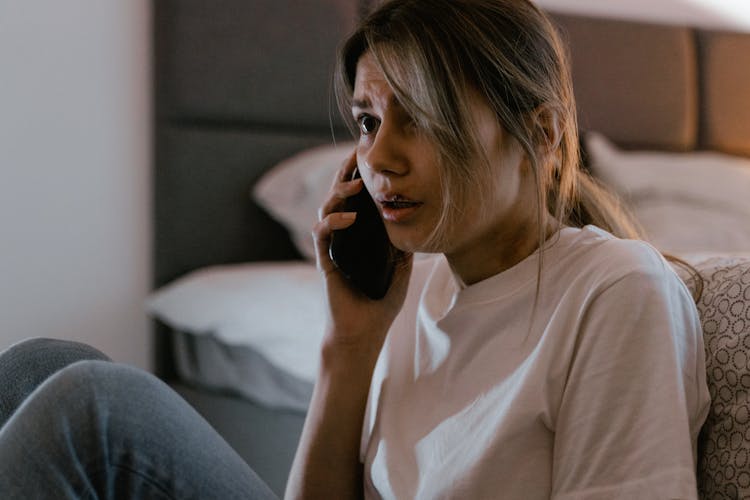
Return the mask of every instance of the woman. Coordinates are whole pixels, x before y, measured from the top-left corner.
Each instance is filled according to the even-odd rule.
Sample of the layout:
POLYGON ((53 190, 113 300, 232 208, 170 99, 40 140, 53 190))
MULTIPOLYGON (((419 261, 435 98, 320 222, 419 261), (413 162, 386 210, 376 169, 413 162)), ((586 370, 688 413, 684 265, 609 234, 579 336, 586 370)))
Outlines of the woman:
MULTIPOLYGON (((700 327, 691 296, 661 256, 647 244, 630 239, 636 232, 611 197, 580 171, 574 105, 567 62, 554 28, 537 8, 526 0, 394 0, 376 10, 345 43, 340 59, 338 90, 359 131, 359 145, 337 176, 314 231, 319 267, 324 274, 330 312, 318 379, 287 490, 289 498, 605 498, 694 498, 696 439, 708 405, 700 327), (370 300, 350 286, 328 255, 332 235, 356 222, 357 214, 344 211, 345 200, 365 188, 378 205, 390 239, 401 255, 390 288, 383 300, 370 300), (413 264, 414 251, 437 254, 413 264), (356 167, 362 179, 350 180, 356 167)), ((0 378, 15 386, 16 398, 3 401, 8 419, 0 432, 0 488, 11 495, 41 497, 106 495, 220 498, 269 497, 270 491, 210 428, 162 384, 141 372, 98 360, 70 364, 71 360, 104 357, 84 347, 38 341, 17 346, 1 355, 0 378), (29 380, 32 356, 44 361, 29 380)))
POLYGON ((342 47, 337 87, 360 132, 356 152, 342 168, 314 230, 319 266, 325 274, 330 313, 322 357, 322 366, 291 477, 290 494, 302 496, 416 498, 695 498, 696 439, 708 406, 700 325, 689 293, 661 256, 646 243, 611 236, 634 237, 635 229, 611 197, 580 171, 575 109, 567 61, 556 31, 531 2, 514 0, 418 1, 390 1, 369 17, 342 47), (365 188, 379 206, 391 243, 404 253, 390 290, 382 301, 370 301, 349 287, 327 253, 333 233, 354 224, 357 215, 345 211, 344 200, 365 188), (444 254, 420 263, 412 273, 412 252, 444 254), (362 179, 349 180, 356 166, 362 179))

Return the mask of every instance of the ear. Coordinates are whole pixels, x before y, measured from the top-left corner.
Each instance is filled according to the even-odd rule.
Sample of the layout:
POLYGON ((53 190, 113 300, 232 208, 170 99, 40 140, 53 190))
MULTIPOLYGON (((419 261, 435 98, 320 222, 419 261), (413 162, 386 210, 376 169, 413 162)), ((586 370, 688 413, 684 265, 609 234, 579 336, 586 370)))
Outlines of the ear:
POLYGON ((547 152, 551 152, 557 149, 562 139, 562 126, 559 112, 551 107, 546 105, 541 105, 532 112, 532 117, 534 128, 541 132, 541 137, 544 141, 544 146, 547 152))

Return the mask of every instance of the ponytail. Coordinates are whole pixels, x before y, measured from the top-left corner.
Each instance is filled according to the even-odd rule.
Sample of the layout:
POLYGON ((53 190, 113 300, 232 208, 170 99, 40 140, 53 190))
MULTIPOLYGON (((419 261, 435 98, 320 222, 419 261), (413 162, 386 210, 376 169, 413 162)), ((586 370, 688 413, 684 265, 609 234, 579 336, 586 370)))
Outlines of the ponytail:
POLYGON ((602 183, 585 172, 580 171, 577 180, 576 190, 572 208, 564 223, 571 226, 581 227, 590 223, 620 238, 629 239, 643 239, 643 231, 640 225, 630 212, 616 195, 606 188, 602 183))
MULTIPOLYGON (((579 170, 576 194, 572 208, 569 213, 565 223, 570 226, 581 227, 588 224, 592 224, 620 238, 629 239, 645 239, 644 231, 638 222, 618 197, 601 183, 582 170, 579 170)), ((690 276, 695 285, 695 290, 691 291, 695 302, 699 300, 703 291, 704 281, 697 269, 682 259, 670 254, 662 253, 665 259, 673 265, 683 268, 690 276)))

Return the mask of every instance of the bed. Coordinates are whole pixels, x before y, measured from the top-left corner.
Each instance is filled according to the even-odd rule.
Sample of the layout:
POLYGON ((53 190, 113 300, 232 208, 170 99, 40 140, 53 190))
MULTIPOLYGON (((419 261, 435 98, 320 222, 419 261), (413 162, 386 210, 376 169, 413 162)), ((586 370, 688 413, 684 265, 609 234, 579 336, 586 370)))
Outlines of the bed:
MULTIPOLYGON (((323 0, 318 2, 161 0, 154 3, 155 58, 154 291, 146 306, 154 318, 155 370, 202 413, 279 495, 283 492, 313 386, 323 318, 319 276, 310 261, 309 228, 332 171, 351 146, 330 94, 330 76, 337 44, 368 8, 369 1, 323 0)), ((735 498, 750 494, 750 408, 747 397, 750 388, 750 89, 750 34, 552 14, 570 45, 586 167, 628 201, 655 246, 693 262, 708 277, 700 309, 704 328, 713 407, 701 438, 699 480, 703 498, 735 498)))

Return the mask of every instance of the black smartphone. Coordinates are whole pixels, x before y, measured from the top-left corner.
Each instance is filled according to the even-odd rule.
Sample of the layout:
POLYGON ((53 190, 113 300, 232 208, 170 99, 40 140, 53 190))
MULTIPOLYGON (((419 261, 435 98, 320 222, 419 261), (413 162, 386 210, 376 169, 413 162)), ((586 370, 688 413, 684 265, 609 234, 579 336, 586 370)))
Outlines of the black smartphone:
MULTIPOLYGON (((346 200, 344 210, 358 213, 355 221, 349 228, 334 231, 329 251, 333 261, 350 282, 371 299, 382 299, 388 291, 393 277, 396 261, 400 253, 390 242, 382 219, 375 204, 364 185, 360 192, 346 200)), ((351 180, 359 177, 359 171, 355 169, 351 180)))

